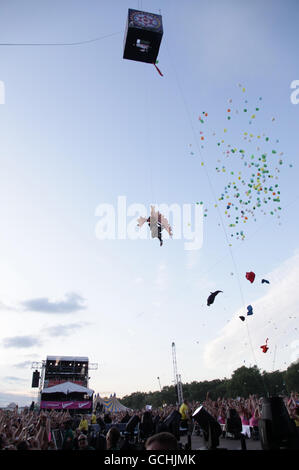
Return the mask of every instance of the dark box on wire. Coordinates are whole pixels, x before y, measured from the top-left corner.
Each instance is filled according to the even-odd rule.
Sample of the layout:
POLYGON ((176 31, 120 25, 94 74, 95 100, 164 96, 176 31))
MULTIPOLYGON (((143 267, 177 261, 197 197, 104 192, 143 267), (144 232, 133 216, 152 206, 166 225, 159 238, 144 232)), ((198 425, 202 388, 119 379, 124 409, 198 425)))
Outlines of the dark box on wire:
POLYGON ((155 63, 158 55, 163 33, 162 16, 152 13, 129 9, 128 13, 124 43, 124 51, 123 58, 138 61, 149 63, 155 63))

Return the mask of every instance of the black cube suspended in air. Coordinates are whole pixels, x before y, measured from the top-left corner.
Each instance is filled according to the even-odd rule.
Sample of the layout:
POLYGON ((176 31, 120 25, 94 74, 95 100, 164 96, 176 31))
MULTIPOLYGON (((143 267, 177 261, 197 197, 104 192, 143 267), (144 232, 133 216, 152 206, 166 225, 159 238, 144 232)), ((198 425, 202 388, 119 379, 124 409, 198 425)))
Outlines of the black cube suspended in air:
POLYGON ((128 14, 125 36, 124 53, 123 58, 131 60, 149 63, 155 63, 158 55, 161 41, 163 35, 162 16, 152 13, 129 9, 128 14))

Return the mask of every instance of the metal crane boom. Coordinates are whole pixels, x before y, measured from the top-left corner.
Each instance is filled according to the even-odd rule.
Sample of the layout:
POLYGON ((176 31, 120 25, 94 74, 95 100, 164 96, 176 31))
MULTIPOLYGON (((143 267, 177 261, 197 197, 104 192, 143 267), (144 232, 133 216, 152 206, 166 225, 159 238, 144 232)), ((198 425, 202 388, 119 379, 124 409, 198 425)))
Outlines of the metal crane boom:
POLYGON ((181 380, 181 376, 178 373, 177 368, 176 351, 175 344, 173 341, 172 346, 173 365, 174 379, 174 385, 176 386, 177 390, 178 403, 180 406, 183 402, 183 393, 181 380))

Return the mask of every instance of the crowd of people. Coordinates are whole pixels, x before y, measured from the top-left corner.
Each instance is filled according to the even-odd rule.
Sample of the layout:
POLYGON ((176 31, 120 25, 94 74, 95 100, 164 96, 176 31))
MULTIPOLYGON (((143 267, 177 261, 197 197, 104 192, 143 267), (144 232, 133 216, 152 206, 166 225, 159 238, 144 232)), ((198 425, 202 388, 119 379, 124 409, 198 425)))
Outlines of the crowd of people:
MULTIPOLYGON (((194 431, 194 421, 191 416, 200 405, 225 429, 225 425, 228 411, 233 409, 241 420, 242 426, 248 426, 253 430, 258 428, 258 423, 261 417, 262 405, 262 399, 253 394, 247 398, 219 398, 213 401, 208 394, 204 402, 200 402, 184 400, 181 406, 173 405, 165 405, 157 409, 148 408, 140 410, 128 410, 124 412, 111 413, 96 409, 92 414, 73 415, 68 411, 56 411, 34 410, 33 406, 20 411, 17 405, 14 411, 0 410, 0 450, 112 450, 130 450, 134 449, 159 450, 164 449, 173 450, 182 448, 178 438, 163 427, 164 420, 175 410, 180 413, 180 429, 190 432, 194 431), (138 433, 121 433, 119 424, 124 428, 133 416, 138 424, 138 433), (54 435, 58 430, 62 439, 58 442, 54 435)), ((293 393, 283 399, 287 410, 299 433, 299 398, 298 393, 293 393)))

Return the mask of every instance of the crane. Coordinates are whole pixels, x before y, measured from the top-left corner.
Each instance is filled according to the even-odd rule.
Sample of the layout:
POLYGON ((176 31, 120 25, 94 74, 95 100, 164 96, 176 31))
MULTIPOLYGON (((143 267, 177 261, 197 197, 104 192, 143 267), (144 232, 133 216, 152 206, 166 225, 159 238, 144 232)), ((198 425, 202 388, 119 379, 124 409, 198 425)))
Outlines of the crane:
POLYGON ((172 351, 173 361, 174 381, 174 385, 176 386, 177 390, 178 403, 180 406, 183 402, 183 392, 182 388, 181 377, 178 373, 177 368, 176 353, 176 349, 175 344, 176 343, 172 342, 172 351))

